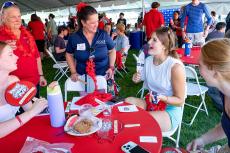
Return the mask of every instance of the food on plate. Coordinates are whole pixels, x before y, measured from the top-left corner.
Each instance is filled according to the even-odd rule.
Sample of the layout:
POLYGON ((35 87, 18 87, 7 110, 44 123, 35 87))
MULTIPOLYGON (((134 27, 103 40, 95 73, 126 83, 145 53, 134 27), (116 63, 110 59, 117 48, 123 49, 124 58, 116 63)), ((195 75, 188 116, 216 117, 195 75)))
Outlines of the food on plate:
POLYGON ((81 120, 74 125, 74 130, 75 130, 82 134, 87 133, 89 133, 91 129, 91 128, 93 125, 93 121, 89 119, 83 119, 81 120))

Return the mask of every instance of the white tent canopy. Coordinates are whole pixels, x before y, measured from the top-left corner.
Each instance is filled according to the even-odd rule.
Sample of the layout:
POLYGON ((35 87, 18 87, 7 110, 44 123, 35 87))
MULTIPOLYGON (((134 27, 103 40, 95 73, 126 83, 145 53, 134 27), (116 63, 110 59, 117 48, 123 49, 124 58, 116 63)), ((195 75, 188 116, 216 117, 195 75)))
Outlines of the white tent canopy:
MULTIPOLYGON (((126 7, 124 8, 119 8, 122 9, 127 9, 138 8, 142 8, 142 0, 12 0, 17 3, 21 9, 22 13, 32 12, 45 10, 46 11, 52 11, 63 8, 70 7, 74 7, 74 5, 79 3, 80 2, 85 2, 89 3, 95 7, 109 7, 111 11, 113 9, 109 6, 117 6, 124 5, 125 3, 126 7)), ((202 0, 200 1, 205 3, 209 6, 211 10, 215 10, 218 14, 226 14, 230 9, 230 0, 202 0)), ((161 4, 161 8, 166 8, 179 7, 188 3, 192 1, 190 0, 158 0, 161 4)), ((149 8, 153 0, 143 0, 145 5, 145 8, 149 8)), ((5 2, 5 0, 0 0, 1 4, 5 2)))
MULTIPOLYGON (((119 12, 124 12, 125 16, 128 20, 128 23, 135 23, 139 15, 143 8, 147 11, 150 9, 151 4, 154 0, 80 0, 24 0, 14 0, 20 8, 24 16, 23 17, 27 22, 30 18, 31 13, 37 13, 41 18, 44 22, 44 18, 47 18, 48 14, 52 12, 56 17, 55 19, 58 23, 63 22, 67 22, 69 13, 76 14, 75 5, 81 2, 86 2, 93 6, 100 12, 106 12, 107 16, 112 18, 115 22, 119 16, 119 12)), ((208 5, 210 11, 215 10, 218 15, 225 15, 229 13, 230 7, 230 0, 200 0, 208 5)), ((185 5, 191 2, 191 0, 157 0, 161 4, 160 9, 173 8, 179 8, 183 5, 185 5)), ((0 0, 1 4, 6 1, 0 0)))

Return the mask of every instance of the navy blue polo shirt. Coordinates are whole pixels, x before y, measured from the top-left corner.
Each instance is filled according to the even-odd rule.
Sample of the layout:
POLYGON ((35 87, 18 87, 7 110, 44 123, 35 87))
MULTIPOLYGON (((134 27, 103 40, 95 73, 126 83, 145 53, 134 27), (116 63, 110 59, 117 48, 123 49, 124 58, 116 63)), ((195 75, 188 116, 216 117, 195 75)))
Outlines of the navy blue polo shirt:
POLYGON ((228 145, 230 148, 230 118, 226 112, 225 109, 225 103, 224 99, 225 101, 223 93, 220 93, 223 103, 223 112, 221 120, 222 127, 227 137, 228 141, 228 145))
POLYGON ((95 57, 94 60, 96 68, 96 75, 105 75, 105 73, 109 67, 109 50, 113 49, 115 45, 114 44, 114 43, 110 37, 105 31, 101 30, 98 29, 93 39, 92 44, 90 47, 89 43, 83 33, 82 29, 81 29, 76 32, 72 34, 69 38, 66 50, 68 53, 73 54, 76 61, 76 69, 77 73, 81 75, 86 74, 86 63, 88 60, 90 55, 92 55, 95 57))

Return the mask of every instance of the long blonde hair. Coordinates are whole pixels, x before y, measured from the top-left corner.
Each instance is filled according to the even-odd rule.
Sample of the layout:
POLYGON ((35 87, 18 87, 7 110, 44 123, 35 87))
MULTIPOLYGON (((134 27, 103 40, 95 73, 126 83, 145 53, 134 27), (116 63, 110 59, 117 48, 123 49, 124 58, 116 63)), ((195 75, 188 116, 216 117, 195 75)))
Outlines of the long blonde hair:
POLYGON ((230 81, 230 39, 225 38, 223 39, 219 39, 213 40, 207 43, 202 47, 201 52, 201 58, 204 64, 211 70, 215 70, 221 73, 222 76, 226 79, 230 81))
POLYGON ((165 27, 162 27, 158 28, 155 32, 157 37, 165 47, 166 49, 165 51, 167 55, 171 56, 178 59, 179 57, 176 51, 175 44, 175 36, 171 30, 169 29, 171 28, 165 27))

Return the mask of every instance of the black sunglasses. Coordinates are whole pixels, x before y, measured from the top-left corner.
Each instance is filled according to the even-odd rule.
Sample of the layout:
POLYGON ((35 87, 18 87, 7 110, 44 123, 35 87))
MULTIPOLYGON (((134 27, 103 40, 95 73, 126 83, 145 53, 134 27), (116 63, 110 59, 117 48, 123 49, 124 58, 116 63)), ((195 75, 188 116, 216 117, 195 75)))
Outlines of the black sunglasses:
POLYGON ((6 1, 8 2, 3 3, 3 6, 2 4, 1 10, 4 9, 9 8, 9 7, 17 5, 17 4, 11 1, 6 1))
POLYGON ((91 47, 87 50, 89 50, 90 54, 89 58, 94 58, 95 57, 94 52, 95 54, 95 49, 91 47))

